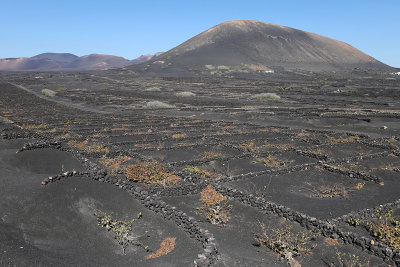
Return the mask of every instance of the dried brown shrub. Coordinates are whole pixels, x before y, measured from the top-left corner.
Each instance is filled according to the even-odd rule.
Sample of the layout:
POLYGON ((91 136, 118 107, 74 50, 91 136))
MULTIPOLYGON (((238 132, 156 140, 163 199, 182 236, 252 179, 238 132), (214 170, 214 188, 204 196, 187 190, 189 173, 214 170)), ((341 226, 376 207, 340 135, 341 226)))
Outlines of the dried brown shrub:
POLYGON ((43 132, 52 133, 54 133, 58 130, 56 128, 52 128, 52 129, 43 130, 43 132))
POLYGON ((218 152, 211 151, 207 151, 203 153, 202 156, 203 159, 208 159, 218 157, 222 157, 223 155, 222 153, 218 152))
POLYGON ((38 125, 30 124, 26 124, 22 125, 22 128, 32 130, 36 130, 46 128, 46 125, 42 124, 38 125))
POLYGON ((296 135, 299 137, 309 137, 310 135, 310 133, 303 131, 300 132, 296 135))
POLYGON ((132 157, 124 156, 120 156, 116 158, 103 158, 99 160, 100 164, 101 164, 108 170, 114 171, 120 169, 121 165, 122 164, 132 159, 130 158, 132 157))
POLYGON ((282 160, 269 154, 267 157, 259 158, 254 162, 258 163, 262 163, 264 166, 272 168, 276 168, 284 166, 288 163, 293 162, 289 160, 282 160))
POLYGON ((168 254, 174 250, 176 245, 176 238, 174 237, 167 237, 161 242, 160 247, 155 253, 150 254, 144 257, 147 259, 157 258, 168 254))
POLYGON ((59 139, 67 139, 71 137, 72 136, 68 133, 65 134, 57 136, 59 139))
POLYGON ((44 124, 37 125, 29 124, 25 124, 21 126, 23 127, 22 128, 34 131, 38 133, 44 133, 44 132, 48 133, 52 133, 56 132, 56 128, 48 129, 47 130, 47 126, 44 124))
POLYGON ((322 198, 348 198, 350 193, 354 191, 354 189, 349 189, 345 186, 341 184, 323 185, 315 186, 308 182, 305 184, 309 187, 305 189, 307 189, 312 192, 312 193, 311 197, 322 198))
POLYGON ((277 228, 268 228, 263 224, 261 224, 261 234, 256 234, 255 239, 261 246, 265 246, 272 250, 276 253, 283 256, 288 252, 291 252, 294 257, 302 255, 309 255, 311 251, 317 245, 313 245, 311 241, 317 236, 310 231, 306 232, 306 231, 296 233, 293 229, 292 225, 281 226, 277 228))
POLYGON ((311 153, 317 154, 320 155, 324 155, 326 153, 323 149, 319 148, 314 148, 307 150, 311 153))
POLYGON ((249 142, 240 144, 239 146, 242 148, 244 148, 250 151, 250 152, 254 152, 258 150, 260 148, 252 141, 249 142))
POLYGON ((198 175, 202 177, 203 178, 220 178, 220 174, 219 176, 217 173, 208 171, 204 169, 202 169, 196 166, 189 166, 184 169, 190 172, 198 175))
POLYGON ((230 218, 229 214, 232 207, 226 203, 227 197, 220 194, 209 184, 201 193, 201 197, 202 205, 196 209, 200 210, 210 223, 215 224, 224 224, 228 222, 230 218))
POLYGON ((338 138, 332 137, 327 135, 327 138, 330 142, 335 143, 346 143, 358 141, 361 138, 357 135, 344 137, 340 137, 338 138))
POLYGON ((89 141, 85 140, 81 142, 79 142, 75 140, 71 140, 67 142, 67 145, 70 147, 81 149, 85 149, 83 148, 89 143, 87 142, 89 141))
POLYGON ((324 239, 325 243, 332 246, 338 246, 339 244, 339 243, 338 239, 335 239, 328 237, 324 239))
POLYGON ((219 193, 210 185, 209 185, 201 191, 201 196, 200 200, 204 203, 203 204, 211 206, 214 205, 218 204, 227 199, 227 197, 219 193))
POLYGON ((96 133, 91 136, 95 138, 96 138, 104 136, 104 135, 100 133, 96 133))
POLYGON ((372 236, 378 239, 383 243, 395 249, 400 249, 400 222, 398 218, 393 216, 393 211, 392 209, 384 214, 380 214, 378 211, 375 215, 377 218, 376 222, 368 223, 368 229, 372 236))
POLYGON ((107 154, 109 153, 109 149, 103 145, 102 144, 92 143, 94 144, 89 144, 88 140, 83 140, 85 141, 80 142, 73 140, 71 140, 67 142, 67 145, 71 147, 80 149, 90 153, 93 152, 103 152, 107 154))
POLYGON ((172 138, 176 139, 180 138, 184 138, 188 136, 187 135, 186 133, 181 133, 179 134, 178 132, 177 134, 173 134, 172 137, 172 138))
POLYGON ((324 171, 324 168, 323 167, 319 165, 315 165, 315 169, 317 169, 319 171, 324 171))
POLYGON ((163 166, 159 163, 155 161, 152 162, 138 163, 128 166, 126 175, 127 179, 137 182, 147 184, 160 184, 165 186, 176 185, 180 180, 180 178, 172 173, 171 173, 163 166))

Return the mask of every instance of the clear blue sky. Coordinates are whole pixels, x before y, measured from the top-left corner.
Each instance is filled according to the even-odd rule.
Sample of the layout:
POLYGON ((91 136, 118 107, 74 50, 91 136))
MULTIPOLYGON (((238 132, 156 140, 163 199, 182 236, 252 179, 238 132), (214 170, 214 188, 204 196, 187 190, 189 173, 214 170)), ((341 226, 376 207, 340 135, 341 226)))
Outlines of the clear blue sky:
POLYGON ((400 67, 400 0, 353 0, 308 1, 294 0, 261 0, 257 1, 213 0, 159 0, 155 1, 113 0, 0 0, 0 58, 11 57, 31 56, 44 52, 69 52, 80 56, 92 53, 112 54, 132 59, 144 54, 150 54, 160 51, 166 51, 195 35, 226 20, 241 19, 253 19, 287 26, 323 35, 346 42, 389 65, 400 67))

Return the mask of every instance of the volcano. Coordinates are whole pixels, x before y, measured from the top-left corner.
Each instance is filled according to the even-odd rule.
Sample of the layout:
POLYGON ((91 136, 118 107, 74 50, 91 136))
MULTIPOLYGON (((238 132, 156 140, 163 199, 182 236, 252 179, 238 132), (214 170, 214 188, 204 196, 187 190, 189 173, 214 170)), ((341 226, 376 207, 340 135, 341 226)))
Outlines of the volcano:
POLYGON ((363 69, 390 70, 390 66, 384 64, 346 43, 316 34, 307 32, 292 28, 254 20, 235 20, 222 23, 205 31, 157 57, 145 63, 148 70, 167 70, 171 68, 192 69, 198 67, 210 66, 219 67, 246 65, 253 66, 257 69, 280 67, 286 69, 298 69, 315 71, 328 70, 338 70, 359 68, 363 69))

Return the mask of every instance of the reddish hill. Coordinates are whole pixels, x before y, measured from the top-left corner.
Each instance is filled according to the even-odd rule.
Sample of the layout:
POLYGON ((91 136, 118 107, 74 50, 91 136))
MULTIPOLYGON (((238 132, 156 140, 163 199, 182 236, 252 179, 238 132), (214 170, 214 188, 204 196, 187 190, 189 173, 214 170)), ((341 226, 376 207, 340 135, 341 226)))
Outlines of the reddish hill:
POLYGON ((124 58, 110 55, 94 54, 79 57, 75 55, 67 53, 44 53, 33 57, 11 58, 0 59, 0 71, 33 71, 38 70, 42 71, 55 70, 95 70, 117 68, 126 66, 131 64, 131 62, 124 58))
POLYGON ((144 55, 142 55, 139 57, 133 60, 131 60, 132 65, 133 64, 137 64, 142 63, 148 61, 154 57, 156 57, 164 53, 162 52, 158 52, 153 55, 148 54, 144 55))
POLYGON ((130 61, 124 58, 110 55, 96 54, 92 54, 83 56, 69 63, 64 66, 65 69, 84 70, 95 70, 115 68, 122 67, 129 65, 130 61))

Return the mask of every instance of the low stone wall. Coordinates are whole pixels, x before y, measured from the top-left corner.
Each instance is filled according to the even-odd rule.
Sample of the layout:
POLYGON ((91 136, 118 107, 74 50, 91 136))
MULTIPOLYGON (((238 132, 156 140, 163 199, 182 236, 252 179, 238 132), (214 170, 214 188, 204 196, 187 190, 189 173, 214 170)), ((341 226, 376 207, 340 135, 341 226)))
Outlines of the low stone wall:
MULTIPOLYGON (((369 253, 381 258, 386 262, 390 264, 395 264, 400 267, 400 250, 393 249, 380 242, 374 242, 371 238, 365 237, 360 237, 351 232, 345 231, 337 226, 338 219, 324 221, 293 210, 287 207, 271 202, 259 197, 256 197, 250 194, 246 194, 235 189, 227 188, 223 186, 219 186, 215 189, 222 194, 228 196, 245 204, 259 209, 268 214, 275 214, 294 222, 298 222, 302 226, 310 230, 335 239, 341 239, 346 244, 352 244, 364 250, 367 250, 369 253)), ((342 220, 350 216, 354 216, 357 212, 345 216, 339 220, 342 220)), ((394 205, 392 203, 385 205, 394 205)), ((400 203, 399 199, 396 203, 400 203)))

